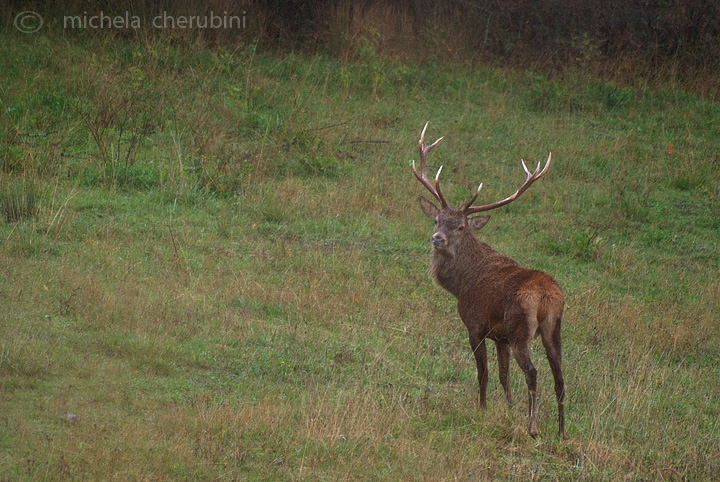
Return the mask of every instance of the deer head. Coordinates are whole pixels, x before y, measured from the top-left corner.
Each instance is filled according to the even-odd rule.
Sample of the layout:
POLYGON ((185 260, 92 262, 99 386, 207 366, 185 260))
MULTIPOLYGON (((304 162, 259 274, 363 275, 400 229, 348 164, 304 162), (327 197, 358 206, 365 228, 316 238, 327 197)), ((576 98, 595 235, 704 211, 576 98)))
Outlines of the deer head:
POLYGON ((526 174, 526 180, 516 192, 504 199, 493 203, 477 206, 473 206, 482 188, 481 182, 472 198, 460 208, 454 208, 448 205, 440 189, 439 178, 442 166, 438 170, 433 183, 428 180, 426 172, 426 161, 428 152, 441 141, 443 136, 428 146, 425 142, 425 133, 429 122, 424 125, 419 141, 420 161, 420 173, 416 170, 414 160, 412 164, 413 174, 428 190, 440 204, 440 208, 431 202, 421 197, 420 204, 423 211, 427 216, 435 220, 435 231, 431 239, 433 247, 438 250, 453 254, 457 246, 465 236, 483 227, 489 221, 490 215, 472 216, 477 213, 491 210, 510 203, 524 193, 532 184, 546 173, 550 165, 551 159, 551 152, 549 155, 544 168, 540 171, 540 162, 532 174, 527 168, 523 160, 520 161, 526 174))

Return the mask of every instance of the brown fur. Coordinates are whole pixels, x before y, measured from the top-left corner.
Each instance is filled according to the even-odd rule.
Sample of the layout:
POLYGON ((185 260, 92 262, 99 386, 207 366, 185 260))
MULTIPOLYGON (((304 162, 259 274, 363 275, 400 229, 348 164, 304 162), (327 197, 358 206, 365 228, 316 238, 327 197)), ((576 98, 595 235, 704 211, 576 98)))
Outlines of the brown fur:
POLYGON ((425 214, 436 221, 429 273, 435 281, 457 298, 457 310, 469 333, 470 344, 476 359, 481 406, 485 407, 488 374, 485 339, 493 340, 497 348, 500 381, 509 404, 511 400, 509 381, 509 358, 511 352, 524 373, 528 388, 529 422, 528 432, 534 437, 538 434, 536 418, 536 370, 530 359, 529 352, 530 342, 540 334, 553 373, 558 407, 559 436, 565 439, 564 416, 564 384, 561 367, 562 360, 560 331, 564 300, 562 290, 552 277, 543 272, 524 268, 511 258, 495 251, 477 238, 474 232, 486 224, 490 216, 467 216, 464 211, 447 206, 440 209, 421 197, 421 206, 425 214))

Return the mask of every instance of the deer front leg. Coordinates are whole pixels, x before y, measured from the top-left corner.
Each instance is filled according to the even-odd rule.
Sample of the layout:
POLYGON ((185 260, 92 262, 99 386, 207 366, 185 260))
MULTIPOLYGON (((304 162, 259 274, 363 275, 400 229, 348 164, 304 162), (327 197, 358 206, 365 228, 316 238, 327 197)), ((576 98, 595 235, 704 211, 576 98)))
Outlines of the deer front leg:
POLYGON ((478 379, 480 394, 480 404, 482 408, 486 408, 486 395, 488 379, 487 356, 486 346, 484 337, 473 331, 470 331, 470 342, 471 348, 475 357, 477 367, 478 379))
POLYGON ((512 404, 512 398, 510 388, 509 366, 510 352, 509 344, 501 342, 496 342, 498 361, 500 382, 503 388, 508 405, 512 404))

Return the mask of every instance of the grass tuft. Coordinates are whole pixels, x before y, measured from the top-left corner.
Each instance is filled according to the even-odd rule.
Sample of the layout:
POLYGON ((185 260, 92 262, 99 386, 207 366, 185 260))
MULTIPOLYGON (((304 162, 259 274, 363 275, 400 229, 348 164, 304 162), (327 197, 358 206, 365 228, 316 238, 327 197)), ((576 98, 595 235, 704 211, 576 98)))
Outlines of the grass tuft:
POLYGON ((0 206, 2 209, 3 215, 7 223, 15 223, 36 218, 41 209, 42 201, 42 192, 37 181, 31 178, 23 177, 20 178, 12 177, 8 180, 3 180, 2 188, 0 188, 0 206))

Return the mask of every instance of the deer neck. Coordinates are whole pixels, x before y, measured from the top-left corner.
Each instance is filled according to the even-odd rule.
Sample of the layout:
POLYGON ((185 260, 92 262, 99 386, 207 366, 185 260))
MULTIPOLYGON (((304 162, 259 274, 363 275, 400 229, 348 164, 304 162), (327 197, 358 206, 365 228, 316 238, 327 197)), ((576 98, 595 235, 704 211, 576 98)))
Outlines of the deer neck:
POLYGON ((461 298, 465 291, 477 285, 489 265, 491 260, 497 253, 486 244, 481 242, 473 235, 469 233, 452 252, 435 248, 432 249, 429 271, 433 280, 457 298, 461 298))

